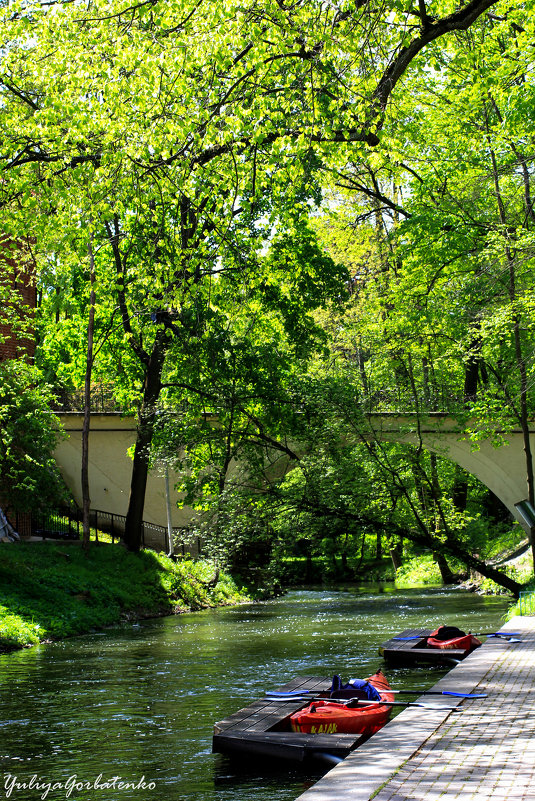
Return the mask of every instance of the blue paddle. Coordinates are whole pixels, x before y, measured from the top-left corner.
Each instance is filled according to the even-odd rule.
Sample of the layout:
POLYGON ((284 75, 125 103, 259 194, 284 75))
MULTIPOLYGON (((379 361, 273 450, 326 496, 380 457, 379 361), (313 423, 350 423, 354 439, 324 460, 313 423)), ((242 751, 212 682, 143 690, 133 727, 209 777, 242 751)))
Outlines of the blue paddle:
POLYGON ((484 698, 488 697, 486 693, 466 693, 450 691, 440 691, 400 690, 391 690, 390 692, 397 694, 408 694, 431 695, 443 695, 464 698, 484 698))
MULTIPOLYGON (((488 633, 484 632, 482 633, 474 633, 474 636, 502 637, 506 638, 518 636, 521 636, 520 633, 508 632, 496 632, 488 633)), ((409 641, 422 639, 426 639, 428 635, 419 635, 417 636, 411 636, 407 637, 397 636, 392 638, 392 640, 399 641, 409 641)))
POLYGON ((435 710, 445 710, 464 711, 456 707, 434 704, 428 704, 419 702, 387 701, 380 700, 378 701, 373 701, 357 699, 338 700, 303 696, 293 696, 284 698, 279 697, 265 698, 271 702, 288 703, 292 701, 312 702, 320 700, 352 708, 364 706, 389 706, 418 707, 435 710))
MULTIPOLYGON (((424 695, 428 694, 437 695, 446 695, 464 698, 480 698, 487 697, 487 694, 481 693, 464 693, 449 691, 393 690, 388 692, 406 694, 417 694, 424 695)), ((316 694, 319 691, 307 690, 301 691, 267 691, 264 696, 271 700, 295 700, 305 696, 310 693, 316 694)))

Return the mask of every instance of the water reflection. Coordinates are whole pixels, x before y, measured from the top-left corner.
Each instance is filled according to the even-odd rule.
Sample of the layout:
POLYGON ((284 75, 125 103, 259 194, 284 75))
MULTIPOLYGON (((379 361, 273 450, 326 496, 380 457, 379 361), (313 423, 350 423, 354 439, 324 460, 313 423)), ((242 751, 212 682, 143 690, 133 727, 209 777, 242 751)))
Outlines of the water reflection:
MULTIPOLYGON (((265 603, 148 621, 0 657, 0 762, 3 772, 28 782, 34 774, 44 780, 64 781, 75 773, 81 782, 120 776, 126 782, 155 781, 155 790, 82 789, 71 796, 79 801, 211 801, 289 801, 296 798, 318 776, 287 767, 284 771, 250 764, 247 770, 211 752, 212 724, 296 675, 330 676, 335 672, 346 678, 368 676, 383 664, 377 650, 379 643, 403 628, 453 623, 468 630, 495 630, 508 603, 500 598, 483 598, 458 591, 437 589, 397 591, 393 586, 382 587, 382 593, 368 587, 360 588, 299 590, 265 603)), ((430 686, 445 672, 433 666, 415 669, 406 667, 386 671, 397 689, 430 686)), ((40 797, 36 790, 22 789, 12 792, 13 801, 29 801, 40 797)), ((59 789, 47 797, 65 799, 66 792, 59 789)))

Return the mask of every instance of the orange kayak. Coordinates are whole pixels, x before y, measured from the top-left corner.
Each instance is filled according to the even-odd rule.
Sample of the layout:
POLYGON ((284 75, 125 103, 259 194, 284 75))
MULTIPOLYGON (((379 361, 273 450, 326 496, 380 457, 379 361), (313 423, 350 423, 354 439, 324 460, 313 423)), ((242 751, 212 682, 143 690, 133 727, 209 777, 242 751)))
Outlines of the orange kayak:
POLYGON ((469 633, 467 634, 459 630, 457 636, 444 637, 447 632, 447 627, 442 626, 431 633, 427 639, 427 646, 431 648, 448 649, 455 649, 464 650, 468 652, 473 650, 482 644, 478 638, 469 633))
MULTIPOLYGON (((349 708, 341 704, 322 699, 314 702, 291 716, 291 726, 293 731, 313 734, 340 733, 356 733, 368 736, 372 735, 385 725, 393 708, 381 702, 394 701, 394 696, 386 677, 379 671, 365 680, 379 692, 379 701, 360 706, 349 708)), ((355 697, 359 697, 359 692, 355 691, 355 697)))
POLYGON ((447 640, 439 640, 430 636, 427 640, 427 646, 432 648, 447 649, 457 649, 469 651, 473 650, 482 644, 478 638, 470 634, 447 640))

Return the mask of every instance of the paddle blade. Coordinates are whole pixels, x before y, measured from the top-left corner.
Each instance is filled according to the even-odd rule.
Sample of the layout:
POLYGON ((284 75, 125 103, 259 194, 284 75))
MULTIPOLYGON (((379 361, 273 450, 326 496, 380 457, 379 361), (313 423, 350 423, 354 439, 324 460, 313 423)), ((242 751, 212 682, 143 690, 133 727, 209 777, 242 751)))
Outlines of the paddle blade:
POLYGON ((270 703, 290 703, 298 701, 309 702, 312 700, 309 696, 303 696, 291 695, 293 696, 280 697, 276 697, 266 696, 263 700, 270 703))
POLYGON ((487 693, 466 693, 450 691, 439 691, 427 690, 429 691, 415 689, 417 690, 393 690, 389 691, 397 694, 416 695, 445 695, 464 698, 483 698, 487 697, 487 693))

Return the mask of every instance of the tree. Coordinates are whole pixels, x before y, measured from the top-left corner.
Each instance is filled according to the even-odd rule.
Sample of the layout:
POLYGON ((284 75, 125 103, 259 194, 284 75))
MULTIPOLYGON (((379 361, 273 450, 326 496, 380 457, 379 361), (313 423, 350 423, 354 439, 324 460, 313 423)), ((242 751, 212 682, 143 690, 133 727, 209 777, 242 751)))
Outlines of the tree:
MULTIPOLYGON (((470 30, 440 48, 430 47, 427 75, 417 75, 409 93, 393 112, 384 152, 364 162, 347 162, 337 173, 337 184, 354 196, 353 221, 344 216, 359 240, 365 242, 364 223, 375 222, 382 254, 360 271, 354 288, 357 325, 342 327, 346 340, 354 339, 349 350, 361 366, 361 390, 370 408, 424 411, 440 409, 456 415, 474 441, 491 436, 498 442, 513 425, 522 429, 526 459, 526 497, 533 494, 533 460, 528 423, 533 413, 534 332, 533 327, 533 201, 531 145, 533 130, 531 108, 533 85, 529 71, 531 20, 524 7, 482 17, 470 30)), ((460 510, 466 489, 457 484, 456 494, 460 510)))
MULTIPOLYGON (((194 503, 200 508, 218 508, 218 500, 229 484, 238 480, 237 462, 244 454, 258 460, 258 467, 264 468, 266 455, 272 450, 293 458, 292 446, 278 437, 287 428, 287 419, 300 414, 288 393, 289 378, 297 379, 313 353, 324 344, 325 336, 311 314, 330 298, 343 292, 347 276, 346 270, 324 254, 311 230, 299 219, 293 228, 275 237, 266 254, 259 258, 254 274, 245 274, 228 282, 214 282, 211 299, 212 315, 191 346, 172 351, 163 384, 165 399, 158 417, 157 448, 154 458, 170 461, 184 474, 185 503, 194 503)), ((228 264, 224 271, 236 274, 228 264)))
POLYGON ((395 2, 374 9, 367 3, 336 6, 301 0, 289 6, 271 1, 246 6, 232 2, 149 1, 135 5, 95 2, 86 10, 73 3, 3 10, 6 36, 2 79, 1 161, 10 180, 0 187, 5 226, 28 227, 28 210, 36 211, 31 230, 43 250, 47 249, 45 235, 50 219, 70 215, 73 195, 95 180, 98 191, 92 202, 94 218, 116 269, 113 288, 127 345, 132 349, 143 386, 126 533, 129 548, 139 548, 144 495, 156 406, 171 342, 177 339, 182 345, 200 330, 210 310, 210 291, 218 272, 218 260, 228 251, 240 255, 240 270, 254 269, 256 251, 273 226, 284 226, 287 212, 311 197, 310 175, 342 145, 357 157, 364 147, 377 147, 390 96, 425 47, 449 33, 470 27, 496 0, 474 0, 458 7, 450 3, 401 11, 395 2))
POLYGON ((59 434, 59 421, 51 412, 49 407, 50 395, 40 380, 38 372, 23 360, 5 360, 0 366, 0 495, 8 510, 41 513, 51 510, 66 498, 66 491, 54 461, 53 453, 59 434))

